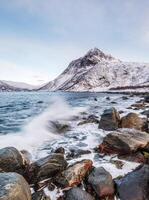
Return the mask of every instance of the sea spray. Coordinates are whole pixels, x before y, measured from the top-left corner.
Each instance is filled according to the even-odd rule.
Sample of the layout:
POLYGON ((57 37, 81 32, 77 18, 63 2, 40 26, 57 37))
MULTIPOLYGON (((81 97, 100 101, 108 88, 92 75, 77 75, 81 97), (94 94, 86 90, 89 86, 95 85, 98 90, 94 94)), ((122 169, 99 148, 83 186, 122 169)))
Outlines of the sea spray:
POLYGON ((19 149, 20 150, 25 149, 29 151, 34 155, 43 144, 48 141, 57 140, 64 136, 54 133, 52 127, 50 130, 49 122, 52 121, 62 121, 60 120, 67 121, 71 121, 72 118, 77 115, 81 112, 85 110, 85 108, 73 107, 68 104, 62 97, 52 97, 49 107, 46 108, 42 113, 37 116, 33 118, 24 126, 20 132, 14 133, 10 133, 6 135, 1 135, 0 138, 0 147, 13 146, 19 149))

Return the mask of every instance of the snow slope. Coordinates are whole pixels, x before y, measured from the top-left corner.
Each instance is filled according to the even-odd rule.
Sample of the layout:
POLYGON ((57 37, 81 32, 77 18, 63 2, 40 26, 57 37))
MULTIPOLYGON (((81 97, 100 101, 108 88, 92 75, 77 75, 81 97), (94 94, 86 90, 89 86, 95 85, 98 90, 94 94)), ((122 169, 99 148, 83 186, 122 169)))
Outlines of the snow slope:
POLYGON ((133 88, 142 87, 146 86, 147 90, 149 90, 149 64, 144 63, 126 62, 121 61, 111 56, 106 54, 96 48, 89 51, 85 56, 71 62, 64 72, 58 76, 55 80, 52 81, 40 88, 40 90, 57 91, 55 90, 74 91, 105 91, 119 87, 124 89, 127 88, 133 88))

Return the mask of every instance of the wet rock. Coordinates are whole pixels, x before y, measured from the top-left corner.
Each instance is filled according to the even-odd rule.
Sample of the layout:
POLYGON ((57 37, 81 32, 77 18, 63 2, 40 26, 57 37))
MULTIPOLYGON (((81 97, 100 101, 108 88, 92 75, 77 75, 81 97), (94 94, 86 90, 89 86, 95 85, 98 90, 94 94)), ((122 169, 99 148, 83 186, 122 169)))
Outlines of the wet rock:
POLYGON ((54 152, 55 153, 65 154, 65 149, 62 147, 57 148, 54 152))
POLYGON ((147 160, 144 155, 140 152, 136 152, 134 153, 133 153, 125 155, 119 155, 118 158, 122 160, 126 160, 131 162, 142 163, 146 163, 147 160))
POLYGON ((117 169, 122 169, 124 164, 125 163, 119 160, 110 160, 110 163, 114 164, 117 169))
POLYGON ((83 160, 79 162, 78 162, 73 165, 69 167, 55 178, 54 177, 55 184, 63 188, 68 187, 73 187, 79 185, 86 176, 90 171, 92 168, 92 164, 93 164, 91 160, 83 160))
POLYGON ((136 104, 132 104, 131 107, 133 108, 134 106, 135 110, 144 109, 145 108, 145 104, 143 103, 134 103, 136 104))
POLYGON ((41 104, 43 103, 43 101, 39 101, 36 103, 41 104))
POLYGON ((117 104, 117 102, 113 101, 112 100, 111 104, 117 104))
POLYGON ((77 124, 79 125, 83 125, 89 123, 97 123, 98 125, 99 122, 98 117, 94 115, 91 115, 89 116, 82 121, 77 124))
POLYGON ((129 114, 123 117, 122 116, 121 123, 120 127, 123 128, 132 128, 142 131, 146 131, 147 133, 148 129, 148 126, 147 119, 140 118, 138 114, 134 113, 129 113, 129 114))
POLYGON ((65 159, 64 160, 64 155, 59 153, 55 153, 46 157, 36 161, 37 162, 32 163, 29 168, 27 173, 29 180, 30 183, 36 183, 43 180, 50 178, 54 176, 58 173, 62 171, 67 167, 67 163, 65 159))
POLYGON ((106 100, 110 100, 110 97, 106 97, 106 100))
POLYGON ((0 149, 0 167, 2 171, 7 172, 17 172, 22 174, 23 172, 24 166, 23 159, 20 152, 15 148, 13 147, 5 147, 7 148, 0 149))
POLYGON ((139 130, 131 129, 118 129, 120 130, 111 133, 106 136, 103 140, 102 144, 99 145, 99 150, 101 153, 110 154, 116 154, 121 155, 130 154, 133 152, 137 152, 137 150, 144 149, 148 149, 149 141, 149 136, 147 133, 138 131, 139 130))
POLYGON ((50 128, 52 128, 55 133, 60 133, 58 134, 64 133, 68 131, 70 131, 70 126, 67 124, 61 123, 57 121, 50 121, 50 125, 49 123, 50 128))
POLYGON ((26 166, 30 164, 32 159, 32 155, 27 151, 25 150, 21 150, 20 152, 22 156, 24 165, 26 165, 26 166))
POLYGON ((45 191, 38 191, 40 192, 36 192, 32 194, 32 200, 51 200, 51 198, 46 196, 47 195, 43 192, 45 191))
POLYGON ((148 200, 149 198, 149 165, 145 165, 141 166, 132 172, 128 174, 123 178, 119 179, 121 180, 116 180, 117 190, 119 197, 122 200, 148 200))
POLYGON ((114 182, 113 182, 111 174, 108 172, 102 167, 97 167, 99 168, 94 168, 92 172, 90 174, 87 181, 88 181, 88 182, 92 187, 95 191, 99 198, 109 197, 113 197, 114 193, 114 182))
POLYGON ((28 184, 22 176, 16 173, 0 173, 0 199, 3 200, 31 200, 31 193, 30 188, 28 184))
POLYGON ((144 111, 140 113, 147 116, 148 119, 149 117, 149 110, 146 110, 144 111))
POLYGON ((92 151, 82 149, 75 147, 71 147, 73 148, 69 148, 69 152, 70 151, 67 155, 67 159, 71 159, 80 157, 81 155, 90 154, 91 152, 92 151))
POLYGON ((102 129, 109 131, 116 130, 119 126, 120 120, 120 116, 116 109, 115 108, 111 108, 106 110, 105 110, 103 114, 102 113, 101 118, 99 122, 99 128, 102 129))
POLYGON ((122 96, 122 100, 127 100, 130 99, 126 96, 122 96))
POLYGON ((98 100, 95 96, 94 101, 98 101, 98 100))
POLYGON ((147 96, 144 97, 144 102, 149 103, 149 95, 147 96))
POLYGON ((65 200, 94 200, 94 199, 90 194, 83 190, 77 187, 75 188, 73 188, 69 190, 66 194, 66 196, 65 200))

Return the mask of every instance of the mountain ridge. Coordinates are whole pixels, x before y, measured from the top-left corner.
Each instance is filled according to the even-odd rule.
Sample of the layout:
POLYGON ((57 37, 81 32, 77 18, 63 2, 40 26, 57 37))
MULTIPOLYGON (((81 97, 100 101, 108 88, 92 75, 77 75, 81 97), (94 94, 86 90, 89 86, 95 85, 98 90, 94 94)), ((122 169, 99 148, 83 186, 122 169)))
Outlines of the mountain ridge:
POLYGON ((57 91, 55 90, 72 91, 106 91, 111 89, 109 88, 126 87, 134 87, 139 86, 145 84, 149 84, 149 63, 125 62, 113 57, 109 54, 106 54, 100 50, 95 48, 88 51, 84 56, 72 61, 64 71, 55 79, 51 81, 39 89, 40 90, 57 91))

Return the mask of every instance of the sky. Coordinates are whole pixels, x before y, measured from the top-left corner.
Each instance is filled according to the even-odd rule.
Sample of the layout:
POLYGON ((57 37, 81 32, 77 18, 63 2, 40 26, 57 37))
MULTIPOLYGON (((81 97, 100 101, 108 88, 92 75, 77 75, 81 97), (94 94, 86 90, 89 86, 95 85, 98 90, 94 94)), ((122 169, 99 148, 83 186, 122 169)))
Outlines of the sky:
POLYGON ((27 83, 39 85, 54 79, 56 77, 65 69, 72 60, 82 56, 90 49, 96 47, 103 51, 112 55, 115 57, 125 61, 149 62, 149 0, 4 0, 0 0, 0 80, 22 81, 27 83))

